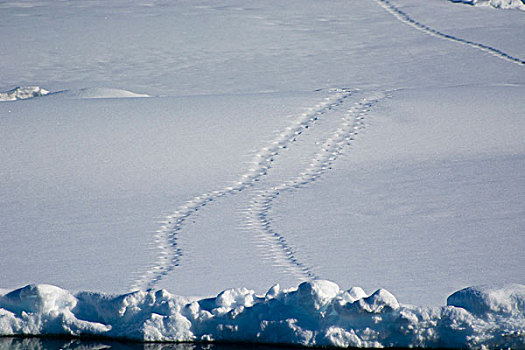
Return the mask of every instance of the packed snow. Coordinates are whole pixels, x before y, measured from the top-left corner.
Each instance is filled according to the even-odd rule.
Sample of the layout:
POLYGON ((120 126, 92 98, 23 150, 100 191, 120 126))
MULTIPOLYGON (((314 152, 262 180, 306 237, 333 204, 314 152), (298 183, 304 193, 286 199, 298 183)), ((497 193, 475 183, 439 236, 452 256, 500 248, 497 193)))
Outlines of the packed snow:
POLYGON ((211 298, 191 299, 171 294, 164 290, 138 291, 122 295, 112 295, 90 292, 73 293, 51 285, 29 285, 0 296, 0 335, 58 335, 116 337, 136 340, 181 342, 194 341, 217 341, 290 344, 314 346, 361 347, 433 347, 478 348, 485 345, 494 348, 522 348, 525 340, 525 285, 510 285, 499 287, 470 287, 451 294, 445 307, 418 307, 400 304, 390 292, 381 288, 368 296, 359 286, 344 291, 335 283, 323 279, 300 284, 297 288, 282 290, 278 285, 272 286, 264 296, 258 296, 251 290, 244 288, 228 289, 211 298))
POLYGON ((402 346, 488 348, 524 347, 525 187, 525 34, 523 1, 376 0, 204 1, 91 1, 0 0, 0 289, 0 334, 122 337, 138 340, 173 341, 231 341, 367 347, 402 346), (362 286, 343 291, 338 286, 362 286), (217 297, 202 298, 223 290, 217 297))

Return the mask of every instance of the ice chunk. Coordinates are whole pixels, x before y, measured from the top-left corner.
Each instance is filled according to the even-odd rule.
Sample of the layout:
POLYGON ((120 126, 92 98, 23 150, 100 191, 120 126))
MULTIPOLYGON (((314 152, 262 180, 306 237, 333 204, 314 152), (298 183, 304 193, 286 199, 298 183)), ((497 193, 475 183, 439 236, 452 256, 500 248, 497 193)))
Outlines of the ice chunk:
POLYGON ((384 289, 379 289, 370 296, 369 297, 360 299, 351 304, 357 310, 372 313, 379 313, 394 310, 399 308, 399 304, 394 296, 389 292, 384 289))
POLYGON ((288 293, 288 304, 297 304, 304 307, 315 310, 320 310, 330 303, 335 296, 337 296, 340 290, 338 285, 332 282, 324 280, 316 280, 308 282, 304 282, 300 284, 296 292, 288 293))
POLYGON ((265 295, 265 299, 267 300, 272 299, 277 297, 281 291, 280 286, 279 284, 276 284, 272 286, 265 295))
POLYGON ((4 92, 0 92, 0 101, 13 101, 17 100, 26 99, 42 96, 49 94, 49 91, 46 90, 37 86, 29 86, 25 87, 17 87, 11 90, 4 92))
POLYGON ((26 312, 45 314, 55 313, 71 309, 77 304, 77 299, 67 291, 55 286, 49 285, 42 284, 38 285, 28 285, 22 288, 13 291, 0 298, 0 307, 5 308, 9 308, 10 311, 19 312, 23 311, 26 312))

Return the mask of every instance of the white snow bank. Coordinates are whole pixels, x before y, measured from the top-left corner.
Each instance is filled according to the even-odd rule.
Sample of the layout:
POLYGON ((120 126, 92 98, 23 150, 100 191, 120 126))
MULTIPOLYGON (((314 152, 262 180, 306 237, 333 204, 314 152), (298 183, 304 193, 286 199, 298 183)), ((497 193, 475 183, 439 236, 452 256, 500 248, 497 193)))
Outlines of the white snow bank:
POLYGON ((450 0, 453 2, 458 3, 462 3, 471 5, 476 6, 487 6, 496 8, 507 9, 514 9, 525 10, 525 3, 522 2, 522 0, 450 0))
POLYGON ((150 97, 148 94, 140 94, 125 90, 110 88, 86 88, 75 90, 65 90, 51 93, 51 92, 37 86, 30 86, 28 87, 17 87, 11 90, 4 92, 0 92, 0 101, 12 101, 42 96, 59 96, 71 98, 86 99, 115 98, 135 98, 150 97))
POLYGON ((107 88, 84 88, 77 90, 68 90, 57 92, 56 94, 62 95, 67 97, 84 99, 115 98, 135 98, 150 97, 149 95, 136 93, 129 91, 121 89, 107 88))
POLYGON ((194 300, 170 294, 164 290, 138 291, 122 295, 111 295, 89 292, 72 293, 51 285, 29 285, 0 296, 0 335, 38 335, 47 334, 119 337, 149 341, 232 341, 298 344, 310 346, 405 347, 458 347, 477 348, 485 346, 523 348, 525 343, 525 285, 510 285, 502 287, 469 287, 451 295, 446 307, 417 307, 399 304, 394 296, 382 288, 368 297, 360 287, 344 291, 330 281, 317 280, 302 283, 297 289, 281 290, 278 285, 273 286, 263 297, 246 288, 232 289, 221 292, 217 297, 194 300))
POLYGON ((11 90, 4 92, 0 92, 0 101, 12 101, 31 98, 35 97, 48 95, 50 92, 37 86, 29 86, 25 87, 17 87, 11 90))
POLYGON ((470 287, 456 292, 447 298, 447 305, 449 305, 463 308, 474 314, 482 315, 489 313, 507 315, 512 315, 518 317, 525 317, 525 285, 511 284, 504 288, 500 288, 492 286, 488 286, 470 287))

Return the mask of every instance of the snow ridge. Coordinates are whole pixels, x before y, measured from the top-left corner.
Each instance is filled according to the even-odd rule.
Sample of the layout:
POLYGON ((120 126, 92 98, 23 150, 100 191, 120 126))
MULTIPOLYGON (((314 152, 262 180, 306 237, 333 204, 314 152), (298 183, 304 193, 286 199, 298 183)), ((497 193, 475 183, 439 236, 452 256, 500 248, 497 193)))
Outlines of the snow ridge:
POLYGON ((525 61, 519 58, 510 55, 496 48, 480 43, 475 42, 457 37, 441 32, 415 20, 405 12, 395 6, 388 0, 375 0, 379 5, 385 9, 399 20, 421 31, 433 36, 467 45, 472 47, 489 53, 495 56, 513 63, 521 65, 525 65, 525 61))
POLYGON ((70 98, 87 99, 119 98, 138 98, 151 97, 150 95, 144 94, 135 93, 127 90, 112 88, 96 87, 98 88, 84 88, 76 90, 68 90, 60 91, 54 94, 60 94, 70 98))
POLYGON ((184 224, 188 218, 216 199, 240 192, 256 184, 259 179, 267 174, 268 170, 272 167, 272 163, 279 153, 293 143, 302 132, 309 127, 322 115, 342 104, 345 98, 350 95, 350 91, 346 89, 333 89, 329 91, 331 95, 302 114, 281 132, 269 144, 258 151, 245 173, 241 175, 240 179, 231 185, 224 188, 200 195, 195 197, 178 208, 162 222, 162 226, 156 233, 155 241, 160 252, 156 262, 134 282, 132 289, 149 289, 153 287, 176 267, 180 266, 183 253, 177 242, 184 224))
POLYGON ((21 100, 44 96, 51 97, 61 97, 77 99, 91 99, 114 98, 136 98, 151 97, 146 94, 140 94, 121 89, 109 88, 104 88, 100 87, 96 88, 86 88, 51 92, 38 86, 27 86, 25 87, 17 87, 11 90, 3 92, 0 92, 0 101, 12 101, 21 100))
MULTIPOLYGON (((337 129, 332 132, 330 136, 320 143, 319 149, 310 162, 307 168, 302 171, 299 175, 280 184, 258 192, 251 200, 247 213, 247 226, 256 232, 257 237, 268 246, 275 263, 281 266, 289 265, 289 272, 303 280, 309 280, 317 278, 312 268, 297 259, 295 252, 283 235, 272 228, 269 212, 273 201, 283 192, 296 190, 316 181, 327 171, 342 152, 344 147, 351 144, 354 138, 364 126, 364 119, 366 114, 375 103, 387 96, 383 93, 375 93, 367 98, 363 98, 352 107, 341 117, 341 121, 337 129)), ((341 103, 350 96, 350 92, 342 96, 341 103)))
POLYGON ((523 349, 525 342, 525 285, 518 285, 470 287, 454 293, 447 300, 447 307, 420 307, 400 304, 394 295, 381 288, 369 295, 357 286, 344 291, 335 283, 324 280, 314 280, 302 283, 296 288, 285 290, 274 284, 263 297, 256 295, 253 290, 242 288, 228 289, 211 298, 191 299, 171 294, 164 290, 138 291, 121 295, 112 295, 83 291, 75 293, 50 285, 32 285, 0 294, 0 336, 27 335, 59 335, 73 337, 87 337, 122 338, 152 342, 237 342, 334 347, 398 347, 494 349, 499 348, 523 349))

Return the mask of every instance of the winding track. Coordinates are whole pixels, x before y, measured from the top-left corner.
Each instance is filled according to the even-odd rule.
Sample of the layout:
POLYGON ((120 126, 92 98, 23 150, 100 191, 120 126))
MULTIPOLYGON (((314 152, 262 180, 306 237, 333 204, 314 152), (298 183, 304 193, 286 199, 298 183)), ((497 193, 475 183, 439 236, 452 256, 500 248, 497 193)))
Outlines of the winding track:
MULTIPOLYGON (((322 143, 318 152, 313 158, 308 167, 297 176, 280 184, 260 191, 251 199, 249 207, 246 212, 247 227, 255 231, 257 238, 265 244, 275 264, 281 266, 288 266, 288 272, 303 280, 313 279, 317 278, 312 268, 303 262, 299 261, 294 250, 283 235, 272 228, 272 221, 270 215, 272 203, 281 193, 298 189, 315 181, 329 169, 338 156, 342 153, 344 146, 349 144, 364 126, 363 121, 371 106, 388 96, 384 93, 377 93, 358 102, 342 117, 339 127, 327 138, 322 143)), ((471 41, 441 32, 417 21, 391 3, 389 0, 374 0, 380 5, 399 20, 423 32, 440 38, 470 46, 489 53, 497 57, 519 65, 525 65, 525 61, 506 53, 501 50, 484 44, 471 41)))
POLYGON ((470 46, 477 49, 487 52, 497 57, 519 65, 525 65, 525 61, 521 59, 508 54, 501 50, 484 44, 475 42, 444 33, 430 27, 422 23, 417 21, 405 12, 392 4, 390 0, 374 0, 382 7, 400 21, 428 34, 433 36, 451 41, 470 46))
POLYGON ((343 115, 337 128, 321 143, 317 152, 311 160, 307 168, 294 177, 278 185, 259 192, 251 199, 249 208, 246 213, 247 226, 255 231, 257 238, 266 244, 275 264, 282 266, 288 266, 287 271, 301 280, 308 280, 317 278, 311 266, 299 261, 294 250, 283 235, 272 228, 270 214, 272 203, 281 193, 298 189, 316 181, 327 171, 342 152, 344 147, 350 144, 365 125, 364 120, 366 114, 375 103, 386 97, 386 93, 375 93, 357 102, 343 115))
POLYGON ((275 158, 279 155, 280 151, 290 146, 303 131, 311 126, 318 118, 339 105, 350 95, 350 91, 345 89, 334 89, 330 91, 331 95, 311 108, 306 112, 301 114, 288 126, 278 134, 276 138, 267 145, 259 150, 245 173, 233 185, 195 197, 181 206, 166 218, 159 230, 157 230, 155 239, 159 253, 157 260, 134 282, 132 289, 145 289, 152 288, 168 273, 181 264, 182 252, 177 242, 184 223, 193 215, 209 203, 219 198, 240 192, 256 184, 259 179, 267 174, 275 158))
MULTIPOLYGON (((181 263, 182 252, 177 242, 184 223, 193 215, 209 203, 219 198, 240 192, 255 185, 268 171, 281 150, 291 145, 302 132, 309 127, 320 117, 332 109, 342 105, 352 92, 346 89, 336 89, 331 91, 332 95, 316 105, 307 112, 301 114, 273 140, 256 154, 247 171, 233 185, 195 197, 168 216, 156 234, 157 247, 160 251, 157 261, 134 282, 133 289, 153 288, 160 280, 181 263)), ((317 278, 312 268, 298 260, 293 249, 288 243, 283 235, 272 229, 269 213, 273 201, 282 192, 295 190, 315 181, 329 169, 331 165, 342 152, 345 145, 349 144, 364 126, 363 120, 366 113, 373 104, 386 97, 384 92, 359 101, 342 117, 340 126, 325 140, 307 168, 297 176, 276 186, 258 192, 251 200, 246 212, 248 226, 255 231, 257 236, 269 246, 274 261, 280 264, 287 264, 289 272, 303 279, 317 278)), ((428 34, 444 39, 470 46, 516 64, 525 65, 525 61, 510 55, 494 47, 460 38, 441 32, 415 20, 388 0, 373 0, 400 21, 428 34)))

